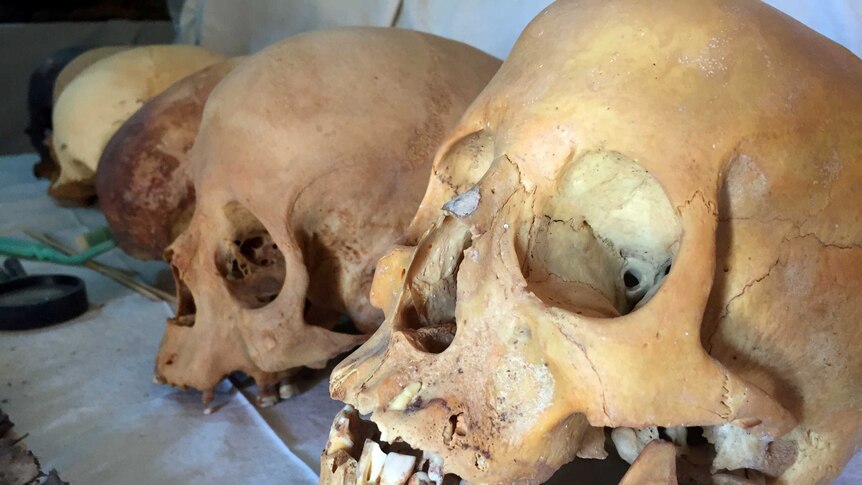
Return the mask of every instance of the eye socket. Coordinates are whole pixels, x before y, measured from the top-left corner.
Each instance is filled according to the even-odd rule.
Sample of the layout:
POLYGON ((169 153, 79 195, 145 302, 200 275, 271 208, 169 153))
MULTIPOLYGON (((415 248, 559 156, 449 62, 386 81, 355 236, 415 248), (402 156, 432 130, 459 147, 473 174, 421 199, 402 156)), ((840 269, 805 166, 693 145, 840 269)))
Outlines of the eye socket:
POLYGON ((225 239, 215 255, 215 265, 229 292, 241 306, 251 309, 262 308, 277 298, 283 286, 286 275, 285 261, 283 255, 269 233, 260 221, 249 211, 237 202, 231 202, 224 207, 224 212, 234 233, 229 238, 225 239))
POLYGON ((681 235, 681 224, 664 191, 655 178, 631 159, 614 152, 592 152, 570 162, 553 187, 538 190, 534 201, 524 201, 536 214, 517 244, 523 273, 531 291, 548 304, 579 314, 600 318, 612 318, 636 310, 640 301, 652 296, 670 270, 670 262, 681 235))

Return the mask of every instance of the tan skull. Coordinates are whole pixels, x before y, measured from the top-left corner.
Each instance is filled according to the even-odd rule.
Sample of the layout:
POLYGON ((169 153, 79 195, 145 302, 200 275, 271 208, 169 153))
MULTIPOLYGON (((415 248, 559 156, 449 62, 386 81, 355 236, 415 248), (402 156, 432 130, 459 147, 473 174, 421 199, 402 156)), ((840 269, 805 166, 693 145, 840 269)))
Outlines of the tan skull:
MULTIPOLYGON (((790 484, 823 483, 836 476, 862 440, 862 360, 859 356, 862 272, 862 190, 862 62, 852 54, 764 4, 751 0, 559 1, 540 14, 524 32, 506 62, 438 153, 428 190, 409 232, 410 246, 398 247, 382 260, 375 277, 373 298, 386 312, 386 321, 374 336, 336 368, 331 379, 331 394, 370 416, 392 448, 421 450, 412 483, 439 482, 441 469, 473 483, 540 483, 573 457, 603 457, 601 427, 608 427, 620 455, 632 462, 644 448, 652 450, 628 481, 668 475, 667 449, 647 446, 659 437, 677 444, 677 475, 682 483, 757 483, 762 479, 790 484), (425 468, 436 462, 434 478, 425 468)), ((323 476, 335 476, 347 465, 374 472, 375 454, 337 444, 362 442, 357 436, 326 448, 323 476)))
POLYGON ((177 316, 170 320, 157 357, 156 372, 158 381, 205 390, 204 399, 212 398, 211 389, 231 371, 244 371, 260 385, 262 404, 274 402, 279 383, 298 367, 323 367, 327 360, 358 345, 366 337, 331 331, 338 318, 312 318, 305 306, 348 314, 361 332, 373 332, 384 316, 369 304, 367 297, 377 260, 403 233, 420 202, 436 147, 498 68, 499 61, 463 44, 420 33, 390 29, 344 29, 300 35, 275 45, 239 64, 210 95, 190 159, 197 205, 189 226, 166 251, 178 285, 179 305, 177 316))

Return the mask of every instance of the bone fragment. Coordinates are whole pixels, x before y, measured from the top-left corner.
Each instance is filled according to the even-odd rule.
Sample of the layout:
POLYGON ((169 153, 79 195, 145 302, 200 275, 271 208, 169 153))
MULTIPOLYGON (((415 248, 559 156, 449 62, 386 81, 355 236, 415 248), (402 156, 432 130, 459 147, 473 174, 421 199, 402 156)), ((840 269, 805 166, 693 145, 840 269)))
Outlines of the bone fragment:
POLYGON ((609 455, 605 449, 605 437, 604 428, 598 427, 588 427, 582 439, 580 447, 577 452, 577 458, 594 459, 604 459, 609 455))
POLYGON ((281 400, 287 399, 295 395, 300 391, 298 387, 295 383, 282 382, 279 386, 278 391, 278 395, 281 400))
POLYGON ((719 426, 704 427, 704 437, 715 446, 716 456, 712 464, 712 471, 723 470, 735 470, 746 469, 757 470, 771 476, 779 476, 796 460, 797 452, 796 446, 789 442, 764 440, 741 427, 731 423, 727 423, 719 426))
POLYGON ((473 186, 470 190, 458 195, 450 200, 443 206, 443 210, 457 217, 464 217, 473 213, 478 206, 480 199, 480 195, 478 186, 473 186))

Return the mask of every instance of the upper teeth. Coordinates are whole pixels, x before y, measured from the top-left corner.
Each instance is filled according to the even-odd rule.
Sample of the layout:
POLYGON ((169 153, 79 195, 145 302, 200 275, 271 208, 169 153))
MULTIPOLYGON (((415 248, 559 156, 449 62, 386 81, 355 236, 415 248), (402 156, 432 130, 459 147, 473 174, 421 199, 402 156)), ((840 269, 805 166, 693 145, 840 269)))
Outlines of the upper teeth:
MULTIPOLYGON (((356 471, 356 485, 405 485, 411 478, 417 459, 413 456, 396 453, 384 453, 378 444, 370 440, 366 440, 356 471)), ((415 480, 420 481, 428 478, 423 472, 424 477, 420 476, 415 480)), ((429 478, 427 483, 432 483, 429 478)))
POLYGON ((357 468, 357 485, 379 485, 381 473, 386 460, 387 454, 382 451, 378 444, 370 440, 366 439, 357 468))

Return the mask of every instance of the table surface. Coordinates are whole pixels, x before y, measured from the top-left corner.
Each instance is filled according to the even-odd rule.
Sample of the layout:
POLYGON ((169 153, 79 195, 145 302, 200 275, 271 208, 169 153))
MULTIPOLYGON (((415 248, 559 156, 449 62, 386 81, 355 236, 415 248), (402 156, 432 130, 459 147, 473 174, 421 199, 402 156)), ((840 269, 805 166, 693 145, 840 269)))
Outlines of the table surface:
MULTIPOLYGON (((325 443, 331 421, 342 405, 329 398, 325 376, 308 383, 304 392, 271 408, 257 408, 249 391, 239 392, 225 384, 215 399, 224 405, 212 415, 204 415, 199 392, 183 391, 152 383, 153 360, 171 308, 163 302, 154 302, 88 269, 25 261, 27 273, 68 273, 85 279, 92 309, 71 322, 39 330, 0 333, 0 407, 9 414, 19 434, 29 434, 25 441, 46 469, 56 468, 63 479, 74 484, 103 483, 267 483, 317 484, 319 455, 325 443)), ((62 208, 47 195, 47 182, 31 177, 34 154, 0 157, 0 236, 25 238, 24 230, 44 231, 70 244, 76 235, 105 224, 103 215, 95 208, 62 208)), ((170 279, 170 271, 164 262, 139 262, 114 249, 98 259, 107 264, 136 271, 150 284, 170 279)), ((619 476, 620 466, 602 466, 600 472, 583 461, 560 470, 552 482, 569 483, 575 477, 597 479, 597 475, 619 476)), ((860 452, 836 484, 862 484, 862 456, 860 452)))

